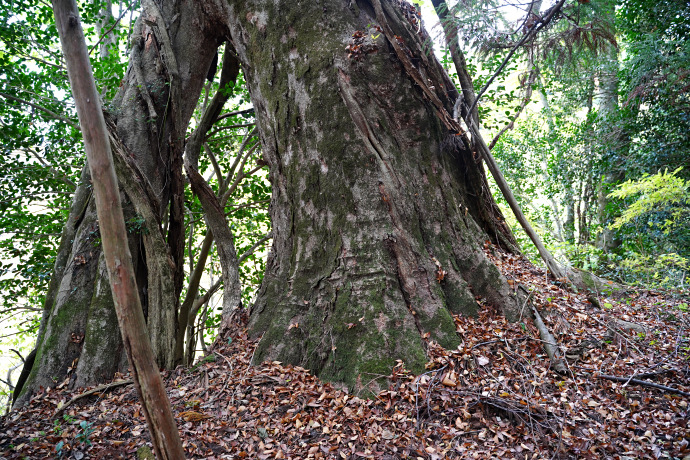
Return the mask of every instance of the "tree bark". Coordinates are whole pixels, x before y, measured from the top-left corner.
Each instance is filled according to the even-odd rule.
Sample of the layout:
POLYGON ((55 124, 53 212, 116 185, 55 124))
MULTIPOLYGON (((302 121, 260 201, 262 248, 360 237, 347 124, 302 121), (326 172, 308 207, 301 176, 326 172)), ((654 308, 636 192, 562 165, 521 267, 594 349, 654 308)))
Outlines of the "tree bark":
MULTIPOLYGON (((181 256, 184 242, 181 208, 182 191, 182 147, 187 124, 195 107, 218 43, 224 32, 217 24, 199 20, 205 17, 202 2, 166 2, 159 9, 154 2, 146 1, 134 29, 129 66, 119 92, 110 105, 111 116, 107 120, 122 190, 123 205, 139 292, 157 362, 162 367, 173 366, 183 261, 181 256), (170 221, 166 229, 161 226, 165 216, 170 221)), ((17 404, 22 404, 40 387, 52 386, 69 377, 71 387, 93 384, 112 377, 115 372, 126 370, 126 357, 118 332, 100 244, 99 229, 88 175, 83 175, 66 224, 46 301, 37 344, 36 359, 23 389, 17 389, 17 404)))
POLYGON ((142 406, 157 457, 163 459, 184 459, 184 452, 161 377, 154 359, 137 290, 131 254, 128 246, 127 235, 107 129, 101 109, 75 0, 53 0, 53 8, 79 119, 90 171, 93 178, 93 190, 102 237, 103 251, 119 326, 142 406))
POLYGON ((250 328, 253 336, 262 336, 253 361, 274 359, 303 366, 325 379, 338 381, 357 389, 377 390, 377 377, 387 374, 399 358, 416 372, 424 368, 426 337, 452 349, 459 343, 451 313, 473 314, 478 310, 476 295, 515 318, 519 316, 519 304, 507 283, 481 250, 485 241, 513 240, 497 215, 480 162, 446 123, 455 101, 443 70, 432 54, 425 54, 419 29, 405 12, 409 5, 390 1, 377 2, 328 0, 317 4, 259 1, 233 3, 230 31, 252 95, 265 159, 269 162, 273 193, 270 205, 274 238, 262 287, 251 311, 250 328), (413 75, 391 42, 375 26, 384 29, 387 22, 402 51, 408 53, 419 74, 413 75), (348 48, 362 50, 348 57, 348 48))

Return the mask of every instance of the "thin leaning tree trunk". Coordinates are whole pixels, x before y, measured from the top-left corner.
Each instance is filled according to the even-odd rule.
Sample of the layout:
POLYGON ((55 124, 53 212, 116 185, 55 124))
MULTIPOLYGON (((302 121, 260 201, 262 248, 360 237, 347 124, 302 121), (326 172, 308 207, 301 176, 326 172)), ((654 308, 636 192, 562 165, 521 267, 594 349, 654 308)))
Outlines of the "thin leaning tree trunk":
MULTIPOLYGON (((500 190, 523 229, 532 241, 549 270, 556 279, 568 278, 565 270, 556 262, 554 257, 547 249, 524 215, 511 190, 493 157, 488 146, 484 140, 475 121, 478 118, 476 114, 477 99, 480 95, 472 101, 464 101, 470 108, 468 112, 464 113, 465 121, 469 129, 477 149, 481 154, 500 190)), ((464 66, 464 60, 457 46, 457 29, 451 25, 450 20, 447 16, 447 3, 434 1, 434 5, 440 20, 444 25, 443 29, 446 41, 451 47, 454 65, 459 76, 467 76, 468 72, 464 66)), ((466 87, 471 88, 471 82, 462 81, 463 91, 466 87)))
MULTIPOLYGON (((225 217, 224 208, 225 202, 222 198, 222 187, 218 197, 213 191, 198 171, 198 160, 204 138, 219 116, 223 106, 230 96, 221 90, 228 84, 236 80, 239 70, 239 63, 236 58, 234 49, 227 44, 223 59, 223 66, 219 85, 220 89, 205 111, 199 126, 191 136, 186 147, 184 166, 194 194, 198 197, 206 216, 206 222, 216 242, 216 247, 221 266, 221 271, 224 285, 222 318, 218 336, 224 336, 230 326, 234 312, 241 307, 241 283, 239 275, 239 265, 236 250, 234 244, 234 235, 225 217)), ((189 310, 184 310, 185 320, 189 319, 189 310)))
POLYGON ((467 121, 470 128, 472 135, 476 140, 477 147, 488 167, 501 192, 508 203, 516 218, 537 249, 542 259, 553 276, 557 279, 562 279, 567 277, 565 270, 556 262, 554 257, 546 248, 538 235, 527 220, 497 164, 477 127, 468 116, 467 121))
POLYGON ((117 182, 105 121, 102 113, 75 0, 53 0, 53 8, 75 100, 93 184, 103 246, 115 307, 122 336, 151 435, 154 448, 159 459, 184 459, 184 452, 161 377, 158 370, 146 330, 144 317, 137 291, 117 182))
MULTIPOLYGON (((618 296, 623 295, 628 291, 625 286, 602 279, 592 274, 578 269, 561 266, 547 249, 524 215, 492 155, 489 148, 482 137, 472 115, 476 113, 477 103, 487 86, 484 87, 465 114, 465 121, 472 136, 473 142, 487 165, 498 186, 521 226, 537 248, 548 269, 556 279, 561 280, 578 289, 588 292, 603 292, 607 294, 618 296)), ((544 19, 540 26, 534 29, 530 34, 535 34, 554 18, 556 11, 565 3, 561 0, 544 19)), ((458 39, 452 35, 458 31, 452 27, 443 27, 447 42, 451 43, 458 39)), ((446 2, 435 2, 434 5, 439 13, 439 18, 447 24, 448 20, 444 14, 445 9, 438 6, 446 2)), ((455 69, 460 74, 467 75, 465 67, 455 69)), ((462 60, 454 58, 454 64, 462 66, 462 60)), ((516 50, 525 40, 525 36, 513 49, 516 50)), ((495 75, 499 74, 506 63, 506 59, 495 75)))

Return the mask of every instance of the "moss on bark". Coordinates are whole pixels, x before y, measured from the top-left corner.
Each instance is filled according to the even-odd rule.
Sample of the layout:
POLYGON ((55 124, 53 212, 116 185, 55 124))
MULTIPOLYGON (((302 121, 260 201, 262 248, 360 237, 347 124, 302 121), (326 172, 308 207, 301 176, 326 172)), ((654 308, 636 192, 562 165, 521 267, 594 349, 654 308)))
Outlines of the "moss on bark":
MULTIPOLYGON (((140 294, 146 312, 157 358, 164 367, 173 364, 177 298, 181 285, 180 236, 182 225, 179 209, 180 200, 182 140, 220 39, 227 32, 205 19, 208 5, 201 2, 166 2, 160 6, 164 20, 170 25, 171 46, 180 69, 171 69, 172 59, 162 60, 161 39, 144 19, 148 14, 144 11, 133 29, 132 44, 139 58, 132 61, 117 95, 110 105, 113 117, 108 117, 113 138, 127 150, 126 158, 135 174, 131 177, 120 177, 123 196, 136 200, 132 181, 145 189, 147 196, 133 204, 125 202, 125 220, 137 214, 150 213, 146 220, 147 235, 131 235, 130 249, 134 257, 140 294), (148 92, 154 106, 152 113, 144 102, 143 91, 148 92), (169 209, 168 232, 164 235, 160 224, 169 209)), ((94 205, 89 203, 89 186, 85 178, 79 186, 65 229, 46 301, 37 344, 36 358, 18 404, 22 403, 36 390, 63 380, 70 371, 73 384, 86 385, 110 378, 116 370, 123 370, 124 362, 117 323, 114 319, 106 272, 98 269, 100 249, 94 245, 97 229, 94 205), (73 364, 77 358, 79 362, 75 373, 73 364)))
MULTIPOLYGON (((481 246, 488 237, 482 228, 493 204, 481 190, 488 187, 480 165, 442 125, 434 108, 407 74, 383 35, 376 31, 377 20, 369 4, 353 2, 353 9, 336 0, 329 0, 316 4, 294 5, 281 2, 255 1, 236 3, 230 29, 236 49, 244 65, 273 186, 271 208, 274 242, 258 299, 251 312, 250 327, 253 334, 261 337, 254 360, 275 359, 306 367, 322 378, 343 383, 352 388, 375 390, 399 358, 413 371, 422 372, 426 358, 424 336, 452 349, 459 343, 451 313, 475 314, 477 295, 511 312, 516 304, 505 281, 482 253, 481 246), (364 37, 360 44, 364 52, 348 58, 348 49, 358 35, 364 37)), ((391 13, 387 19, 409 50, 422 50, 421 39, 405 22, 401 14, 391 13)), ((421 71, 437 77, 443 71, 432 55, 414 57, 421 71)), ((437 94, 450 109, 454 102, 440 87, 437 94)))

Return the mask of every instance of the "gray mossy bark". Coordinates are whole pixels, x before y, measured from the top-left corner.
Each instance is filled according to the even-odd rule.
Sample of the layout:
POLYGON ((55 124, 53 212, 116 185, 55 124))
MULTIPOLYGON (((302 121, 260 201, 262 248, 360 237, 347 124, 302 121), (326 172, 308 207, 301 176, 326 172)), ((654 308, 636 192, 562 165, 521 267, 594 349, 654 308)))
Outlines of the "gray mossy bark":
MULTIPOLYGON (((180 204, 182 199, 182 147, 187 124, 198 98, 179 96, 200 93, 219 38, 215 25, 198 19, 203 17, 201 2, 166 2, 155 12, 153 2, 147 2, 134 29, 130 64, 118 94, 108 106, 110 134, 118 169, 128 171, 120 177, 125 218, 132 223, 129 236, 138 285, 155 355, 160 367, 174 366, 178 300, 181 289, 184 236, 180 204), (161 30, 165 30, 169 47, 163 50, 161 30), (167 230, 160 224, 169 214, 167 230), (172 91, 178 95, 177 100, 172 101, 172 91)), ((112 377, 115 372, 126 369, 126 360, 120 337, 98 239, 98 227, 88 176, 83 176, 65 227, 41 322, 36 357, 25 385, 18 392, 17 404, 23 404, 38 388, 52 386, 70 376, 71 387, 96 383, 112 377)))
MULTIPOLYGON (((475 314, 478 297, 503 310, 512 320, 519 315, 519 302, 499 272, 481 250, 485 241, 513 240, 496 217, 486 180, 477 158, 441 121, 439 111, 410 76, 383 34, 373 27, 379 23, 373 6, 367 2, 328 1, 294 6, 285 2, 254 1, 233 3, 230 30, 248 82, 273 189, 271 212, 274 239, 262 287, 251 311, 250 328, 252 335, 262 337, 253 361, 276 360, 303 366, 321 377, 359 389, 377 390, 377 378, 388 373, 399 358, 415 371, 424 369, 426 337, 452 349, 460 343, 451 313, 475 314), (362 53, 349 58, 347 48, 357 30, 363 32, 362 53)), ((444 73, 432 53, 423 54, 423 40, 395 2, 384 1, 383 6, 389 25, 411 53, 413 62, 431 82, 444 73)), ((432 85, 446 112, 452 113, 455 89, 432 85)))
MULTIPOLYGON (((511 319, 519 317, 521 303, 481 248, 489 241, 511 248, 514 241, 494 203, 478 156, 465 147, 469 142, 447 129, 457 92, 432 53, 425 49, 423 33, 403 15, 404 4, 383 0, 378 17, 371 2, 328 0, 318 3, 201 0, 197 2, 165 2, 160 13, 152 10, 154 3, 147 0, 136 30, 133 56, 119 96, 112 103, 116 139, 122 142, 121 159, 141 187, 122 184, 135 212, 143 218, 147 232, 158 232, 168 203, 176 204, 181 139, 219 41, 228 36, 232 40, 251 92, 264 153, 273 186, 271 213, 274 239, 263 284, 251 314, 251 333, 262 337, 254 360, 275 359, 307 367, 320 377, 376 392, 378 376, 387 374, 399 358, 415 371, 423 370, 427 338, 453 349, 460 343, 451 313, 474 314, 478 298, 500 309, 511 319), (374 26, 383 18, 399 41, 397 49, 374 26), (348 58, 347 46, 353 44, 355 31, 363 31, 362 53, 348 58), (411 79, 411 62, 419 72, 411 79), (410 61, 401 63, 401 48, 410 61), (164 116, 170 107, 174 116, 164 116)), ((58 274, 61 297, 46 304, 46 325, 26 394, 63 378, 75 356, 81 364, 88 358, 83 351, 100 349, 71 342, 65 328, 78 334, 89 329, 92 294, 76 297, 95 290, 97 276, 72 282, 79 269, 73 265, 58 274), (59 372, 46 371, 45 363, 53 359, 59 372)), ((152 246, 160 238, 143 239, 145 250, 139 252, 141 298, 161 283, 160 277, 172 275, 175 290, 179 289, 179 237, 161 233, 170 249, 161 256, 160 270, 171 259, 173 266, 164 271, 151 270, 152 246)), ((160 328, 161 337, 176 337, 169 312, 152 315, 152 309, 177 307, 148 303, 149 328, 160 328), (153 316, 165 322, 151 325, 153 316)), ((64 259, 73 262, 88 232, 85 218, 75 225, 75 240, 64 259)), ((86 261, 94 274, 98 260, 92 255, 86 261)), ((174 347, 159 350, 173 356, 174 347)), ((86 336, 83 343, 103 338, 86 336)), ((97 377, 84 375, 84 383, 97 377)), ((171 223, 178 223, 173 209, 171 223)))

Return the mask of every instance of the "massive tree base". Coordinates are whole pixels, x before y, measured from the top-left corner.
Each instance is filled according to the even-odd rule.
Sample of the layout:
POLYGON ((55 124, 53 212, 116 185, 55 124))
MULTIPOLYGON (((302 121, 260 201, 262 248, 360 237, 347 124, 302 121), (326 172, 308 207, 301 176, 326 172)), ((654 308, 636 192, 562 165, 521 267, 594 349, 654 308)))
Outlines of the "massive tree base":
MULTIPOLYGON (((437 108, 412 78, 377 25, 379 19, 368 2, 327 1, 295 16, 268 2, 251 2, 236 16, 242 19, 243 43, 236 43, 240 57, 251 56, 252 67, 246 70, 273 185, 271 207, 274 241, 262 287, 251 313, 250 333, 262 337, 253 361, 274 360, 304 366, 323 379, 377 391, 377 378, 387 374, 399 359, 410 369, 419 373, 426 363, 425 342, 428 338, 451 350, 460 343, 451 313, 476 314, 478 298, 501 309, 511 320, 518 316, 519 302, 502 275, 481 251, 486 241, 507 245, 513 241, 491 197, 481 163, 460 134, 448 131, 437 108), (354 43, 362 52, 348 56, 346 49, 354 43)), ((423 39, 405 16, 404 7, 395 2, 384 2, 386 21, 409 50, 421 74, 435 84, 435 92, 447 111, 452 108, 456 91, 431 53, 423 51, 423 39)))

